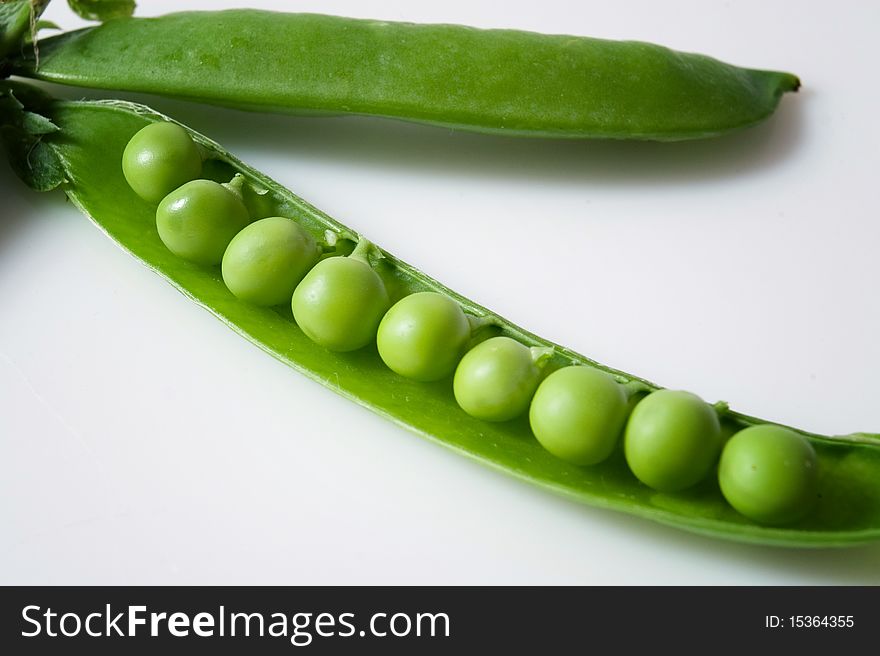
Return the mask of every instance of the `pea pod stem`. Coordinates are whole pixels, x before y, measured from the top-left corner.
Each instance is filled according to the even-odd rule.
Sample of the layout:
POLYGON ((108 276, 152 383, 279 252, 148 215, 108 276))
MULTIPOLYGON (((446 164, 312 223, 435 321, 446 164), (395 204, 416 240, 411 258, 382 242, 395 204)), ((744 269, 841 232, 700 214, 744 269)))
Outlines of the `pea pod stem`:
POLYGON ((555 354, 555 349, 551 347, 540 347, 534 346, 530 348, 531 357, 533 362, 539 369, 543 369, 547 365, 548 365, 555 354))
POLYGON ((372 266, 370 259, 371 255, 381 255, 380 251, 375 246, 372 242, 362 236, 358 241, 353 251, 350 253, 348 257, 358 260, 370 266, 372 266))
POLYGON ((469 324, 472 334, 476 334, 486 328, 492 326, 499 326, 496 318, 487 315, 477 316, 472 314, 466 313, 465 316, 469 324))
POLYGON ((336 233, 329 230, 325 230, 323 239, 317 239, 316 242, 321 251, 322 256, 328 253, 335 252, 338 239, 336 233))
POLYGON ((236 173, 229 182, 224 183, 221 185, 234 194, 244 203, 244 190, 246 182, 242 174, 236 173))
POLYGON ((628 399, 637 399, 653 390, 652 388, 641 381, 637 380, 630 380, 622 383, 623 387, 628 399))
POLYGON ((714 402, 713 407, 717 414, 722 418, 730 413, 730 407, 728 402, 724 401, 719 401, 715 403, 714 402))

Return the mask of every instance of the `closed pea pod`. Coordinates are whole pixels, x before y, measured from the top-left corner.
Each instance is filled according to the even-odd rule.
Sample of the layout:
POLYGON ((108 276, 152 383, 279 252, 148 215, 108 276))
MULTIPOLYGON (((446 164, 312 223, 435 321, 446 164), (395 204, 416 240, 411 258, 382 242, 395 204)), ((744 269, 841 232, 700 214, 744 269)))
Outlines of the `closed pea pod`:
POLYGON ((706 56, 679 52, 654 44, 507 30, 486 30, 454 25, 424 25, 311 14, 293 14, 248 10, 185 12, 153 18, 108 21, 102 25, 41 40, 39 63, 27 55, 15 63, 15 73, 58 83, 161 94, 253 110, 369 114, 505 135, 575 138, 617 138, 675 140, 713 136, 758 123, 773 113, 783 93, 799 88, 798 78, 788 73, 740 68, 706 56), (235 34, 235 39, 216 38, 218 34, 235 34), (185 52, 181 49, 180 35, 186 35, 185 52))

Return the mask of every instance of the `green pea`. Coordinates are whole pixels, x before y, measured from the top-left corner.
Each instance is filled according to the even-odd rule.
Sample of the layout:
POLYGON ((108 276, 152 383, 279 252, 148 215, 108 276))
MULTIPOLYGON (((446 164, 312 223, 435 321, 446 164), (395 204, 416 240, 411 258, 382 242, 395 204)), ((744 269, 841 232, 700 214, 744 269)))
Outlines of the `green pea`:
POLYGON ((222 258, 222 274, 225 284, 237 298, 257 305, 271 306, 289 302, 297 285, 318 260, 321 252, 313 237, 293 220, 282 217, 269 217, 255 222, 242 229, 229 244, 222 258))
POLYGON ((419 381, 432 381, 442 379, 453 372, 470 338, 471 330, 467 317, 456 302, 441 294, 433 292, 418 292, 405 297, 399 301, 386 313, 379 326, 377 336, 378 351, 386 365, 398 374, 419 381))
POLYGON ((465 354, 456 369, 453 384, 454 395, 460 407, 471 416, 487 421, 501 422, 513 419, 525 412, 538 385, 541 371, 531 349, 508 337, 500 336, 491 338, 479 344, 465 354))
POLYGON ((319 262, 303 279, 295 289, 292 299, 293 315, 298 325, 310 339, 330 350, 344 352, 362 348, 374 339, 380 322, 390 303, 387 291, 381 278, 364 258, 357 256, 357 250, 350 257, 332 257, 319 262))
POLYGON ((624 427, 628 411, 626 391, 609 374, 590 367, 580 366, 569 366, 553 372, 539 386, 531 403, 529 417, 533 433, 541 445, 555 456, 578 465, 593 465, 601 462, 610 456, 624 427))
POLYGON ((152 203, 158 203, 171 192, 185 183, 198 178, 201 173, 202 162, 199 150, 187 131, 179 125, 169 122, 157 122, 144 127, 133 136, 124 149, 122 161, 123 174, 130 187, 143 199, 152 203))
POLYGON ((719 483, 725 499, 741 514, 757 522, 768 524, 782 524, 794 522, 807 514, 816 501, 818 484, 817 458, 814 449, 807 439, 787 428, 768 424, 749 427, 735 434, 724 447, 719 464, 719 483))
POLYGON ((704 478, 715 463, 721 447, 721 430, 717 412, 697 396, 685 391, 659 390, 648 395, 635 406, 626 427, 624 437, 624 452, 629 467, 639 480, 650 487, 662 491, 679 491, 692 486, 704 478))
POLYGON ((156 223, 159 235, 166 247, 181 258, 201 265, 212 265, 219 264, 228 245, 233 238, 249 221, 248 213, 239 196, 221 184, 208 180, 195 180, 185 184, 169 194, 159 204, 156 214, 156 223))

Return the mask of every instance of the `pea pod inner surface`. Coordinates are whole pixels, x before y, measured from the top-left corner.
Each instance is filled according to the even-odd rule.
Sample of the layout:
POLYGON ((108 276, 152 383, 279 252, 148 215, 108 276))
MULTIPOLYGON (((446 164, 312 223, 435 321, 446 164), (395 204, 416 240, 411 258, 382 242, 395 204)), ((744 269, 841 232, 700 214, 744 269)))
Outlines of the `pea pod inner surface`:
MULTIPOLYGON (((135 195, 124 180, 119 162, 128 139, 149 122, 167 119, 145 107, 117 101, 87 102, 55 102, 41 109, 60 129, 42 139, 56 152, 65 172, 64 192, 111 238, 239 333, 280 360, 321 383, 418 434, 527 481, 590 505, 614 509, 711 536, 768 544, 814 546, 844 545, 880 538, 880 439, 869 435, 832 438, 808 435, 819 459, 819 503, 809 515, 792 526, 764 527, 741 516, 724 501, 714 477, 683 493, 658 493, 640 484, 629 471, 620 450, 599 466, 581 467, 561 461, 543 449, 530 433, 527 417, 497 425, 468 417, 456 404, 449 380, 421 384, 398 375, 385 366, 374 347, 348 353, 333 353, 313 343, 300 331, 288 311, 253 306, 236 299, 225 287, 219 269, 198 266, 179 259, 166 249, 155 230, 153 206, 135 195)), ((657 386, 591 361, 578 354, 549 343, 517 327, 450 290, 387 253, 374 264, 397 298, 416 291, 437 291, 454 298, 470 314, 494 318, 498 332, 529 346, 554 347, 553 367, 582 363, 608 371, 621 383, 640 382, 648 392, 657 386)), ((318 239, 326 230, 356 238, 354 233, 260 173, 244 165, 205 137, 192 135, 210 157, 205 169, 219 180, 239 171, 254 188, 268 191, 264 198, 274 214, 292 218, 318 239)), ((763 422, 731 412, 723 420, 731 430, 763 422)))
POLYGON ((739 68, 702 55, 677 52, 655 44, 498 29, 486 30, 456 25, 399 23, 312 14, 294 14, 249 10, 186 12, 151 18, 119 20, 41 40, 38 67, 33 58, 18 61, 16 73, 65 84, 161 94, 248 109, 293 112, 351 113, 382 116, 507 135, 577 138, 617 138, 675 140, 714 136, 760 122, 774 111, 783 93, 798 89, 799 79, 788 73, 739 68))

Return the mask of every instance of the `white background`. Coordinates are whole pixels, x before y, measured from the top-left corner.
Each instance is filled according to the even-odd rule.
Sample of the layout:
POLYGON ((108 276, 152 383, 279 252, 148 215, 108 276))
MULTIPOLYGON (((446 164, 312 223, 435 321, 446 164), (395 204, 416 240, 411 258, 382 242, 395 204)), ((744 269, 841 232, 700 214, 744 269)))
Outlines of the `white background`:
MULTIPOLYGON (((450 1, 198 2, 141 2, 140 15, 241 4, 397 20, 436 21, 652 41, 744 65, 794 71, 805 83, 765 125, 717 141, 676 144, 529 141, 481 136, 375 119, 270 117, 154 99, 145 101, 203 132, 316 205, 462 293, 541 335, 612 365, 763 417, 827 434, 879 429, 880 318, 877 202, 880 138, 876 62, 880 60, 880 4, 864 2, 524 2, 450 1)), ((1 583, 222 584, 747 584, 880 583, 880 545, 833 551, 802 551, 741 545, 692 535, 627 516, 580 506, 517 482, 418 438, 291 371, 236 335, 111 243, 56 192, 40 196, 21 185, 0 161, 0 579, 1 583)), ((45 15, 68 29, 82 24, 57 0, 45 15)), ((57 88, 67 98, 101 94, 57 88)))

